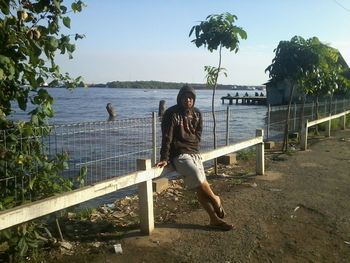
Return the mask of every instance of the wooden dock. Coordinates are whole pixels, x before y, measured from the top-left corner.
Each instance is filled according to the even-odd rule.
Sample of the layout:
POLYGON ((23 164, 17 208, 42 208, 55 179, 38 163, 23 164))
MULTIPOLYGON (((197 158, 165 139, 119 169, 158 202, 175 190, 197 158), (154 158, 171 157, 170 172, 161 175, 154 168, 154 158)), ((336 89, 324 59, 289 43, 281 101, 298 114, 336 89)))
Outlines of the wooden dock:
POLYGON ((261 95, 259 96, 237 96, 232 96, 228 94, 229 95, 221 97, 222 103, 223 104, 225 103, 225 99, 229 101, 229 105, 232 105, 234 100, 235 102, 235 104, 252 105, 265 105, 267 104, 267 100, 266 96, 261 95))

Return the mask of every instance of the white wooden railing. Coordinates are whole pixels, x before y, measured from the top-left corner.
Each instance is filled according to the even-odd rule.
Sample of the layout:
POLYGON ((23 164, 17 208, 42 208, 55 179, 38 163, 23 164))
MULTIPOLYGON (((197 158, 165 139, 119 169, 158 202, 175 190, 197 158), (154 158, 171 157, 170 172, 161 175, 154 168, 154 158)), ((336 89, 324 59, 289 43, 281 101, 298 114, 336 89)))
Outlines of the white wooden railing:
POLYGON ((350 114, 350 110, 349 110, 341 113, 340 113, 323 118, 317 120, 311 121, 306 120, 303 126, 301 134, 301 141, 300 145, 302 150, 306 150, 307 148, 308 132, 308 128, 324 122, 327 122, 326 129, 326 137, 330 137, 331 129, 331 120, 334 119, 338 118, 342 118, 342 128, 345 129, 346 127, 346 114, 350 114))
MULTIPOLYGON (((138 189, 140 213, 140 227, 142 232, 146 234, 150 234, 154 228, 153 205, 153 200, 152 179, 162 176, 165 176, 174 171, 168 168, 157 168, 151 166, 151 160, 137 160, 137 167, 138 171, 136 172, 106 180, 98 183, 65 193, 57 195, 41 200, 26 204, 6 210, 0 212, 0 230, 2 230, 18 224, 26 222, 40 217, 84 202, 113 192, 133 185, 138 185, 138 189)), ((261 128, 256 131, 256 137, 242 142, 222 147, 217 149, 202 153, 203 162, 208 161, 224 155, 251 147, 256 145, 256 175, 264 175, 264 145, 263 138, 264 134, 261 128)))

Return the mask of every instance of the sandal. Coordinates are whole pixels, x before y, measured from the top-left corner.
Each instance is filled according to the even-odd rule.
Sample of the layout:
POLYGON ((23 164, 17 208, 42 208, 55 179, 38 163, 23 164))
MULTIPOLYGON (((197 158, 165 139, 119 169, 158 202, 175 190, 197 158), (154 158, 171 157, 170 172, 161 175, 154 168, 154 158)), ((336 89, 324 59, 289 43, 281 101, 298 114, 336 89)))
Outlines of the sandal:
POLYGON ((221 222, 223 223, 215 224, 216 225, 210 224, 209 226, 210 228, 219 230, 224 231, 229 231, 234 229, 234 226, 231 224, 225 223, 227 222, 221 222))
POLYGON ((226 214, 222 205, 221 203, 219 207, 219 213, 218 211, 217 216, 221 219, 223 219, 224 218, 226 214))
POLYGON ((226 214, 223 207, 221 199, 220 202, 218 210, 215 210, 216 215, 221 219, 222 219, 224 218, 226 214))

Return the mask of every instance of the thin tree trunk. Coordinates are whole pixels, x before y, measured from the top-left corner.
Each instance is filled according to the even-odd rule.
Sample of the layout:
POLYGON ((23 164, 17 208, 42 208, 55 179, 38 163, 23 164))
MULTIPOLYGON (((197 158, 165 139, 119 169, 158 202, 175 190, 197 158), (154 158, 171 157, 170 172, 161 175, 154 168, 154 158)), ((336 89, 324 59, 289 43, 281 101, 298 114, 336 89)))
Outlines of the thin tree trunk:
MULTIPOLYGON (((319 100, 317 95, 316 100, 315 115, 316 120, 320 119, 319 118, 319 100)), ((318 125, 315 126, 315 131, 318 136, 318 125)))
POLYGON ((289 128, 290 112, 292 100, 294 92, 295 85, 293 83, 290 93, 289 102, 287 112, 285 128, 284 134, 284 138, 282 147, 282 151, 287 151, 288 149, 288 138, 289 128))
POLYGON ((303 126, 304 120, 305 110, 305 106, 306 96, 304 93, 302 101, 302 106, 299 117, 300 118, 299 123, 299 134, 301 137, 301 133, 303 126))
MULTIPOLYGON (((219 53, 219 60, 218 69, 216 77, 214 87, 213 85, 212 102, 212 107, 213 125, 213 131, 214 145, 214 149, 218 148, 217 147, 216 134, 216 125, 215 106, 215 96, 217 85, 217 83, 220 71, 221 63, 222 59, 221 50, 222 52, 222 47, 220 44, 219 53)), ((217 160, 215 157, 214 162, 214 171, 217 176, 218 173, 218 169, 217 160)))

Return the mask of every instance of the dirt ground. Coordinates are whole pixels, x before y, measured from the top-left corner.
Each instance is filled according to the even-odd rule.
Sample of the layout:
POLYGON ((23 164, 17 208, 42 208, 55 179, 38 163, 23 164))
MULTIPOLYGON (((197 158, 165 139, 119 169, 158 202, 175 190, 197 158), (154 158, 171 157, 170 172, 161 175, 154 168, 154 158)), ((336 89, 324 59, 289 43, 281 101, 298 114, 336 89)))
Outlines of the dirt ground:
POLYGON ((309 140, 309 150, 304 152, 296 150, 290 154, 266 152, 266 174, 262 176, 250 176, 254 170, 254 162, 250 162, 222 168, 220 172, 231 176, 220 178, 213 178, 209 180, 215 192, 220 195, 227 213, 226 219, 235 225, 235 231, 223 232, 207 228, 208 220, 207 215, 199 206, 193 193, 179 188, 177 193, 160 195, 156 197, 155 213, 157 222, 155 232, 150 236, 141 236, 136 226, 123 227, 123 235, 115 225, 101 229, 89 230, 89 239, 85 242, 98 242, 94 249, 81 250, 77 255, 57 257, 51 262, 221 262, 350 262, 350 130, 333 133, 331 138, 317 137, 309 140), (112 251, 115 243, 120 243, 123 250, 123 254, 117 255, 112 251))

